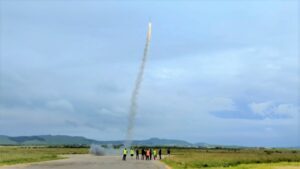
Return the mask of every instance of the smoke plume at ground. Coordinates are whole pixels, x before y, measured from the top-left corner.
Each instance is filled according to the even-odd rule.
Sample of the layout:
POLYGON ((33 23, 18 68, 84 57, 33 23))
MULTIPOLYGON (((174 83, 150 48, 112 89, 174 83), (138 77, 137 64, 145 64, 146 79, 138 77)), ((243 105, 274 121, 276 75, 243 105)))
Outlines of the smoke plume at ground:
POLYGON ((151 22, 149 22, 148 27, 146 42, 144 50, 144 52, 141 65, 139 71, 135 84, 135 86, 131 97, 131 101, 130 108, 128 125, 127 132, 126 141, 125 146, 128 147, 131 145, 132 141, 135 118, 137 111, 137 101, 140 87, 142 82, 144 71, 145 66, 146 64, 149 46, 150 44, 152 27, 151 22))
POLYGON ((120 154, 120 150, 118 149, 114 149, 112 145, 108 145, 105 147, 104 147, 100 145, 93 144, 90 146, 89 153, 91 154, 99 156, 110 155, 116 155, 120 154))

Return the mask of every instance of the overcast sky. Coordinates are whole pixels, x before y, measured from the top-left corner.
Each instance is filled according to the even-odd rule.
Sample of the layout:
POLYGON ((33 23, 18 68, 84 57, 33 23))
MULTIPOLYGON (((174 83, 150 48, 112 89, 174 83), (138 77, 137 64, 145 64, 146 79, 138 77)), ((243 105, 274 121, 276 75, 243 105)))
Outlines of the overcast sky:
POLYGON ((153 1, 144 2, 130 1, 126 2, 92 1, 28 1, 0 0, 0 110, 0 135, 28 135, 61 134, 83 136, 94 139, 103 140, 125 139, 130 99, 141 60, 146 39, 147 23, 151 19, 153 28, 148 60, 138 102, 138 111, 134 133, 134 139, 146 139, 152 137, 182 139, 192 142, 203 142, 217 144, 256 146, 300 146, 299 82, 299 6, 298 1, 198 1, 183 2, 169 1, 165 2, 153 1))

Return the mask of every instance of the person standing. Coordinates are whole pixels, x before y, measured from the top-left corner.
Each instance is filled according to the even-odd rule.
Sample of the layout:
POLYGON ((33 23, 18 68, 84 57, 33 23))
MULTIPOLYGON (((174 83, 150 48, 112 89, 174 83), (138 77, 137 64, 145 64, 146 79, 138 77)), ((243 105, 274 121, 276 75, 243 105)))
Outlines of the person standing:
POLYGON ((152 155, 153 151, 151 147, 150 152, 150 160, 152 160, 152 155))
POLYGON ((123 151, 123 161, 126 161, 127 151, 126 147, 123 151))
POLYGON ((145 156, 145 149, 143 147, 141 151, 143 152, 141 152, 142 156, 142 158, 140 159, 144 160, 145 156))
POLYGON ((156 160, 157 156, 157 152, 155 148, 153 151, 153 159, 156 160))
POLYGON ((139 160, 139 149, 137 147, 136 152, 136 160, 139 160))
POLYGON ((161 160, 162 151, 160 147, 158 154, 159 154, 159 159, 161 160))
POLYGON ((170 154, 171 152, 169 147, 167 150, 167 154, 169 158, 170 156, 170 154))
POLYGON ((146 152, 146 160, 149 160, 150 158, 150 149, 147 149, 146 152))
POLYGON ((130 150, 131 159, 133 159, 134 153, 134 151, 132 147, 130 150))

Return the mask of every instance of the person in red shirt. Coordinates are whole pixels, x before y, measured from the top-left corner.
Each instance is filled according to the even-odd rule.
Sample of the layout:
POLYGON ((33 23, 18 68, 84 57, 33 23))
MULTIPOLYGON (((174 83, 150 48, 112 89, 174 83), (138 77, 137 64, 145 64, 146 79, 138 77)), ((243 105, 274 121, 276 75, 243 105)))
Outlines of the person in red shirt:
POLYGON ((146 154, 146 160, 149 160, 150 158, 150 152, 151 154, 150 149, 147 149, 146 154))

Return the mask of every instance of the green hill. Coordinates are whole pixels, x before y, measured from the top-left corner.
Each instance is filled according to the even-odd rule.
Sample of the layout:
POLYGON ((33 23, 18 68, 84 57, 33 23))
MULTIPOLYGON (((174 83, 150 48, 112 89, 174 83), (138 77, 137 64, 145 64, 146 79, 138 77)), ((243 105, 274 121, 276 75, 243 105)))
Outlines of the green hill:
MULTIPOLYGON (((1 137, 0 135, 0 145, 89 145, 94 143, 95 144, 106 144, 119 145, 124 143, 124 141, 123 140, 111 141, 100 141, 96 140, 88 139, 84 137, 77 136, 55 135, 50 135, 28 136, 20 136, 16 137, 6 136, 2 135, 1 137)), ((133 145, 145 146, 175 146, 188 147, 192 146, 194 145, 190 143, 182 140, 160 139, 158 138, 150 138, 152 139, 142 140, 135 140, 133 141, 133 145)))
POLYGON ((54 135, 50 135, 30 136, 19 136, 17 137, 3 136, 4 135, 0 136, 0 145, 66 145, 79 144, 83 144, 88 145, 93 143, 97 143, 99 141, 83 138, 85 137, 74 136, 54 135))
POLYGON ((167 139, 151 138, 147 140, 133 141, 134 146, 135 145, 139 145, 154 146, 174 146, 189 147, 194 146, 193 144, 186 141, 181 140, 167 139))
POLYGON ((10 139, 10 137, 6 136, 0 135, 0 145, 11 145, 18 144, 18 143, 10 139))

